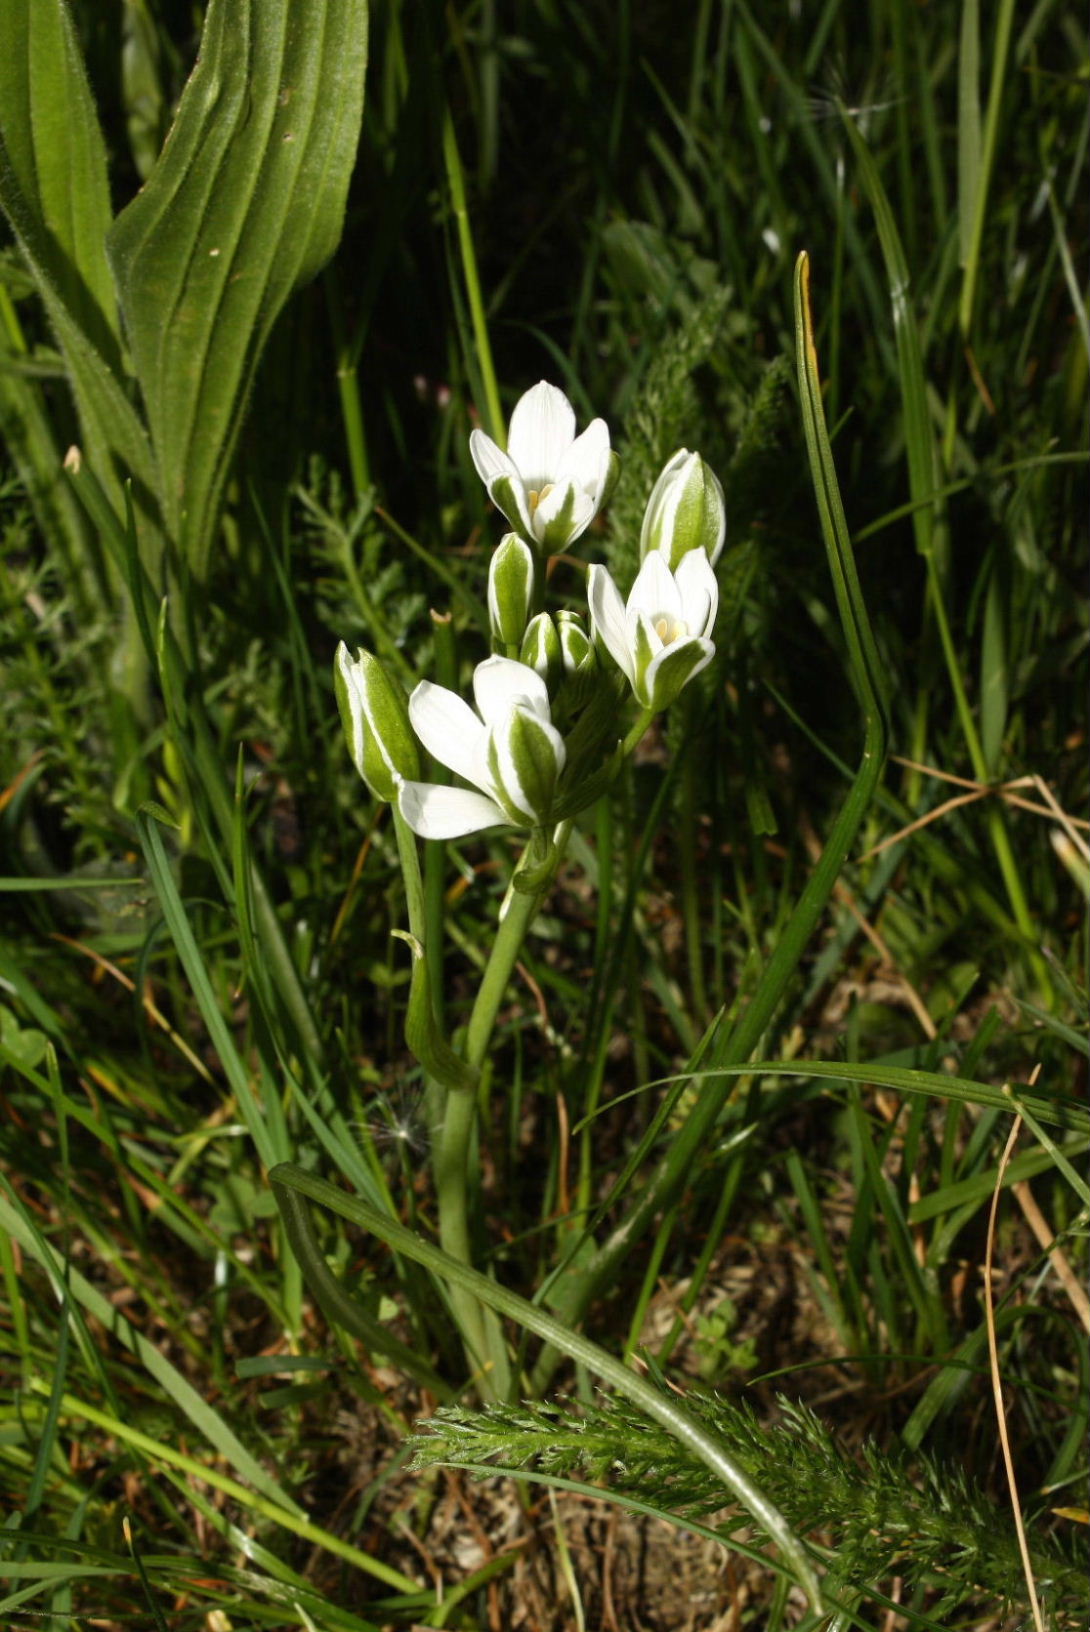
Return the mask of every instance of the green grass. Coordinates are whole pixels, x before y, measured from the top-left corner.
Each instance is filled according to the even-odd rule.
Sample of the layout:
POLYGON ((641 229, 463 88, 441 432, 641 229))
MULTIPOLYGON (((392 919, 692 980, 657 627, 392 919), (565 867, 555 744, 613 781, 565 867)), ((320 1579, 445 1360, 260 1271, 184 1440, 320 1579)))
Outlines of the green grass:
MULTIPOLYGON (((997 1435, 983 1300, 989 1207, 1000 1183, 993 1291, 1004 1407, 1044 1626, 1075 1627, 1086 1516, 1087 1329, 1032 1219, 1086 1283, 1086 562, 1088 314, 1084 275, 1090 36, 1063 8, 830 0, 799 22, 788 7, 374 2, 360 139, 352 129, 355 5, 326 0, 337 46, 321 69, 293 58, 292 87, 319 98, 297 137, 331 156, 323 187, 259 173, 265 100, 261 60, 217 198, 149 183, 140 211, 109 227, 147 179, 197 52, 203 8, 73 6, 70 52, 54 0, 0 0, 0 198, 13 231, 0 252, 0 1496, 3 1624, 282 1627, 572 1627, 604 1623, 600 1579, 557 1544, 543 1485, 575 1528, 589 1489, 731 1545, 740 1622, 755 1628, 1032 1625, 997 1435), (581 562, 604 559, 628 587, 649 487, 676 447, 698 448, 724 482, 728 517, 715 662, 653 728, 611 789, 576 817, 568 853, 511 968, 474 1014, 518 844, 507 832, 429 846, 407 903, 397 834, 347 759, 330 676, 336 643, 369 647, 408 689, 423 675, 463 690, 489 643, 484 584, 499 529, 467 451, 542 376, 609 423, 623 473, 607 512, 551 575, 552 604, 582 606, 581 562), (443 1070, 428 1025, 482 1072, 465 1103, 467 1229, 462 1268, 444 1263, 443 1070), (512 1401, 475 1412, 466 1337, 505 1348, 512 1401), (265 293, 254 305, 207 252, 234 223, 265 293), (448 1501, 461 1525, 536 1541, 457 1562, 448 1501), (21 123, 24 93, 72 109, 68 134, 21 123), (807 251, 818 377, 797 324, 798 253, 807 251), (504 1486, 468 1484, 428 1463, 505 1470, 504 1486), (807 1569, 821 1577, 826 1620, 791 1589, 807 1569), (21 55, 31 12, 62 32, 21 55), (149 222, 156 201, 172 215, 166 263, 149 222), (405 929, 429 947, 415 977, 405 929), (1022 1136, 1000 1174, 1014 1113, 1022 1136)), ((617 1584, 620 1624, 677 1625, 651 1597, 617 1584)), ((179 132, 179 156, 223 136, 225 104, 179 132)))

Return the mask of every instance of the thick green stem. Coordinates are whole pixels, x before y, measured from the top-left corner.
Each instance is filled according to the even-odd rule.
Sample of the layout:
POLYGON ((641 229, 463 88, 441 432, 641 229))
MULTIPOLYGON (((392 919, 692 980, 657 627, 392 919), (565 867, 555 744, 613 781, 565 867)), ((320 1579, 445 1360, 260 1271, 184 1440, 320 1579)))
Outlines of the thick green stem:
MULTIPOLYGON (((486 1061, 497 1015, 521 949, 567 843, 571 823, 561 823, 549 844, 543 834, 536 835, 519 866, 545 863, 544 875, 529 893, 511 886, 468 1024, 464 1052, 468 1066, 478 1071, 486 1061)), ((473 1261, 468 1201, 473 1138, 477 1119, 477 1099, 472 1089, 449 1091, 435 1164, 441 1246, 451 1257, 469 1266, 473 1261)), ((509 1391, 509 1371, 505 1343, 496 1317, 457 1287, 452 1287, 451 1295, 477 1365, 482 1369, 477 1383, 484 1398, 504 1398, 509 1391)))

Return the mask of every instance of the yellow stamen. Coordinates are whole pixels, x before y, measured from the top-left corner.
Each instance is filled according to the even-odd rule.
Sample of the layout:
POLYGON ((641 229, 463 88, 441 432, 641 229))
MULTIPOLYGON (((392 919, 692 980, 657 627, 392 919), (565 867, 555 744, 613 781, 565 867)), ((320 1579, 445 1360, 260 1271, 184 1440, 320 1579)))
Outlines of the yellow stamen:
POLYGON ((664 614, 654 620, 653 626, 663 644, 667 646, 688 635, 688 627, 684 620, 678 619, 672 619, 664 614))
POLYGON ((527 496, 531 513, 535 513, 541 501, 546 498, 556 484, 548 483, 540 490, 529 490, 527 496))

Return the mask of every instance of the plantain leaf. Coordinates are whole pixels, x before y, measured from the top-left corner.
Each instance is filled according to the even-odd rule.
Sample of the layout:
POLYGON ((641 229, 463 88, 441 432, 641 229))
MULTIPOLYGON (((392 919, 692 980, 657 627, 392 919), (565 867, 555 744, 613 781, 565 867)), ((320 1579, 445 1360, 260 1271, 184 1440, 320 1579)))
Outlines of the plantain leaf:
MULTIPOLYGON (((76 403, 85 453, 104 484, 119 517, 124 511, 120 482, 131 474, 143 518, 154 517, 154 466, 146 434, 127 393, 121 362, 118 311, 104 244, 111 220, 104 145, 70 17, 62 0, 0 0, 0 202, 57 336, 76 403)), ((39 486, 59 479, 59 466, 48 461, 36 474, 39 486)))
POLYGON ((160 473, 164 522, 190 568, 199 578, 205 574, 219 503, 256 367, 274 322, 292 290, 315 273, 337 246, 362 117, 368 0, 210 0, 198 61, 186 85, 172 129, 144 188, 116 220, 106 247, 113 267, 160 473))
POLYGON ((119 366, 119 322, 112 278, 105 254, 105 238, 112 221, 104 143, 71 19, 63 0, 0 0, 0 171, 4 181, 0 199, 9 214, 33 217, 38 259, 53 288, 83 332, 115 372, 119 366))

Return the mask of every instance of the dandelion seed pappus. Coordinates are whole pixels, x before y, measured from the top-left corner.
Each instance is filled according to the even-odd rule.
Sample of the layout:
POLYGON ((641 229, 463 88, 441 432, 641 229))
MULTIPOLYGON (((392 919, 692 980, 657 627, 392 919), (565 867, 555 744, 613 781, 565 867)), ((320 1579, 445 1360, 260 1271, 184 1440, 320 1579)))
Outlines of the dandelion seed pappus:
POLYGON ((431 1147, 432 1131, 428 1121, 424 1085, 418 1082, 411 1084, 396 1084, 387 1091, 378 1090, 374 1092, 368 1114, 355 1126, 378 1153, 395 1158, 404 1163, 426 1157, 431 1147))

